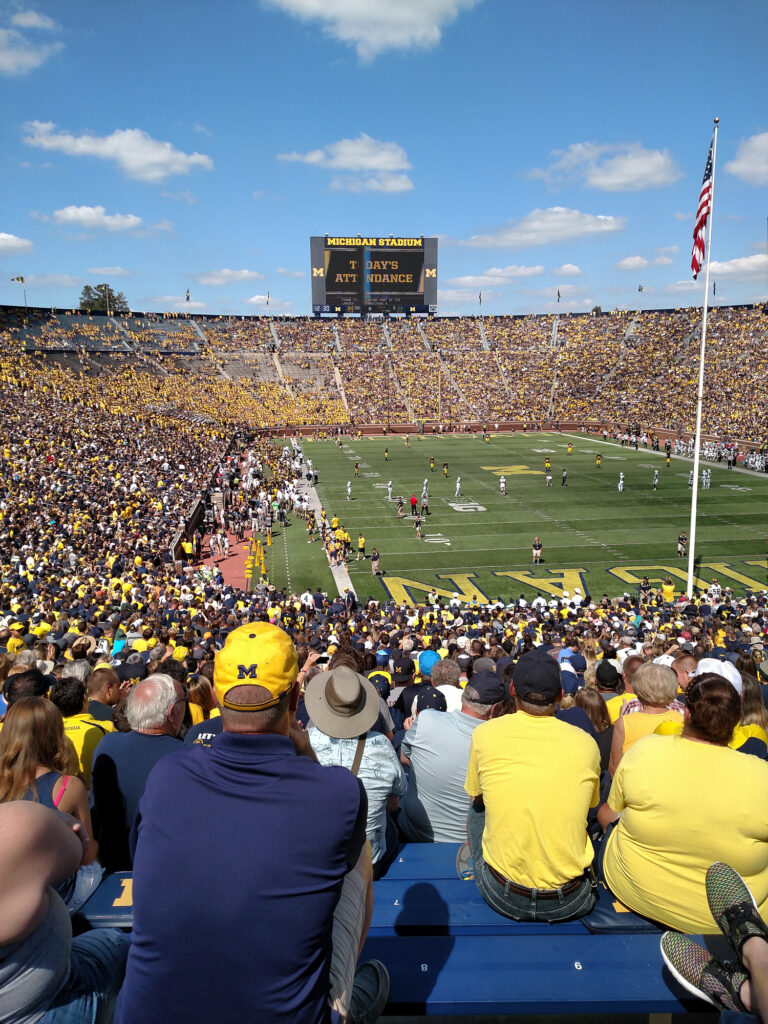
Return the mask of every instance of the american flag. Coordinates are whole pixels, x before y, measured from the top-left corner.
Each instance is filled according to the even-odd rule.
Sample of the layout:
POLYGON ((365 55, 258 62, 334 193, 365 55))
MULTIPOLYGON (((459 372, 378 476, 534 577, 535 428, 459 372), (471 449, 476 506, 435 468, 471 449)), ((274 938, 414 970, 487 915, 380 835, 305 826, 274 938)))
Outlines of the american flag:
POLYGON ((711 210, 712 196, 713 156, 714 139, 710 146, 701 188, 693 236, 694 240, 691 264, 694 281, 700 271, 705 257, 705 241, 707 220, 711 210))

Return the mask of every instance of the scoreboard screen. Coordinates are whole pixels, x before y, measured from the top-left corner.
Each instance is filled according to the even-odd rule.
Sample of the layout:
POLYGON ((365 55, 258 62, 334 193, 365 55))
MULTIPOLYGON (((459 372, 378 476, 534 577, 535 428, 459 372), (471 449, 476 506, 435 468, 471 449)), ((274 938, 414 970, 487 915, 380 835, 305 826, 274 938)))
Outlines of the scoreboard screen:
POLYGON ((314 236, 310 239, 313 313, 434 313, 437 309, 437 238, 380 236, 314 236))

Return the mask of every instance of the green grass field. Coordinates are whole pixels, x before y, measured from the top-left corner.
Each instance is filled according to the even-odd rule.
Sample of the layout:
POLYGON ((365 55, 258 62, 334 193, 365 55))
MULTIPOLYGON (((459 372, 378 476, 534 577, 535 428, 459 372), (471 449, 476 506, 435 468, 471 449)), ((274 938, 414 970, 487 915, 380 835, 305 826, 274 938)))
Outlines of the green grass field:
MULTIPOLYGON (((432 585, 447 596, 456 590, 468 599, 543 593, 558 596, 577 587, 594 595, 634 592, 643 575, 660 582, 669 573, 684 590, 688 561, 677 557, 677 537, 682 529, 689 531, 691 491, 687 482, 693 461, 674 457, 668 469, 663 455, 641 448, 638 452, 581 435, 518 434, 493 436, 487 445, 480 436, 412 437, 407 447, 401 437, 345 439, 342 450, 331 442, 307 442, 304 450, 319 471, 318 495, 329 515, 336 513, 356 543, 358 530, 365 534, 368 552, 376 545, 385 575, 376 581, 370 576, 370 562, 349 563, 350 574, 357 593, 419 602, 432 585), (422 540, 416 538, 408 503, 411 493, 420 497, 424 477, 428 477, 431 515, 424 520, 422 540), (404 495, 406 519, 397 519, 395 501, 388 502, 386 484, 391 478, 394 496, 404 495), (531 565, 531 542, 537 533, 544 544, 542 565, 531 565), (552 487, 545 487, 545 456, 551 458, 552 487), (653 468, 659 469, 660 490, 652 491, 653 468), (499 474, 507 477, 507 497, 499 492, 499 474), (623 494, 617 488, 620 470, 626 475, 623 494), (352 480, 352 501, 346 501, 346 481, 352 480), (456 477, 461 476, 461 497, 455 498, 456 477), (442 478, 442 462, 448 462, 449 478, 442 478), (562 468, 567 469, 567 488, 561 485, 562 468), (596 453, 602 454, 602 468, 595 468, 596 453), (435 456, 435 472, 429 472, 429 457, 435 456), (573 440, 573 453, 566 454, 569 437, 573 440), (359 477, 353 477, 355 460, 359 462, 359 477)), ((712 489, 699 491, 696 561, 697 586, 707 585, 713 576, 738 593, 768 586, 766 559, 768 475, 726 470, 724 463, 701 463, 712 471, 712 489)), ((308 546, 300 526, 292 528, 289 540, 275 542, 274 581, 283 584, 281 562, 287 559, 294 591, 321 578, 323 587, 334 587, 318 545, 308 546)))

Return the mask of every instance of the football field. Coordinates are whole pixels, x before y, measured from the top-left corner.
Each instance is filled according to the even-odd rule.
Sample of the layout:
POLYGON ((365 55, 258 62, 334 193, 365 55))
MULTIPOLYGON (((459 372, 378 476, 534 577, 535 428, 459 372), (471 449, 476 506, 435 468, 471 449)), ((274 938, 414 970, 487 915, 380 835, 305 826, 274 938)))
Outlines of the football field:
MULTIPOLYGON (((407 446, 403 437, 345 438, 342 449, 331 442, 306 442, 304 451, 319 472, 318 495, 328 515, 337 514, 354 541, 349 573, 358 596, 391 597, 398 601, 421 601, 433 585, 447 597, 457 591, 465 600, 543 594, 561 596, 578 588, 595 596, 635 593, 644 574, 655 584, 670 574, 681 591, 686 587, 687 559, 677 558, 677 539, 681 530, 689 531, 692 460, 673 456, 668 468, 663 453, 631 449, 580 434, 493 435, 487 445, 479 435, 411 436, 407 446), (365 534, 367 553, 375 546, 381 555, 382 577, 371 578, 370 563, 353 561, 358 532, 365 534), (419 499, 427 478, 430 515, 423 520, 421 540, 417 538, 409 502, 412 493, 419 499), (531 543, 537 534, 543 543, 542 563, 532 566, 531 543), (405 518, 397 518, 397 495, 403 495, 405 518), (551 462, 552 486, 546 486, 546 458, 551 462), (500 493, 499 477, 506 476, 506 496, 500 493), (659 489, 652 490, 653 472, 658 469, 659 489), (623 493, 618 492, 619 472, 625 475, 623 493), (387 497, 387 482, 392 481, 392 500, 387 497), (351 500, 347 500, 347 481, 351 481, 351 500)), ((768 586, 766 556, 768 476, 701 461, 701 467, 711 469, 711 489, 699 489, 696 550, 696 585, 706 587, 714 576, 737 594, 768 586)), ((328 572, 318 561, 319 547, 295 536, 286 551, 293 590, 314 581, 322 567, 325 585, 334 588, 328 572)))

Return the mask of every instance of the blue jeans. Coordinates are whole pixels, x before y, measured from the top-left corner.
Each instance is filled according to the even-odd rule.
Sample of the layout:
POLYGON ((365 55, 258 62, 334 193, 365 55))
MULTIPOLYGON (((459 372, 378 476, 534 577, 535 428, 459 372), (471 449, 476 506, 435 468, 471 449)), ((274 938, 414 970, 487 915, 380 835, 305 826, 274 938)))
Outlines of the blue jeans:
POLYGON ((498 913, 515 920, 558 921, 584 916, 590 912, 594 905, 596 896, 591 877, 585 874, 583 883, 571 892, 564 894, 559 889, 557 897, 537 898, 537 890, 533 888, 528 896, 513 891, 493 876, 483 858, 482 839, 485 822, 485 811, 478 811, 471 805, 468 815, 468 838, 473 860, 476 885, 485 902, 498 913))
POLYGON ((117 929, 105 928, 85 933, 72 939, 70 959, 70 976, 50 1007, 39 1020, 39 1024, 109 1024, 113 1015, 117 995, 122 984, 130 942, 128 935, 117 929))
POLYGON ((97 862, 95 861, 89 865, 82 865, 77 872, 53 887, 63 899, 71 916, 79 910, 99 885, 106 870, 97 862))

